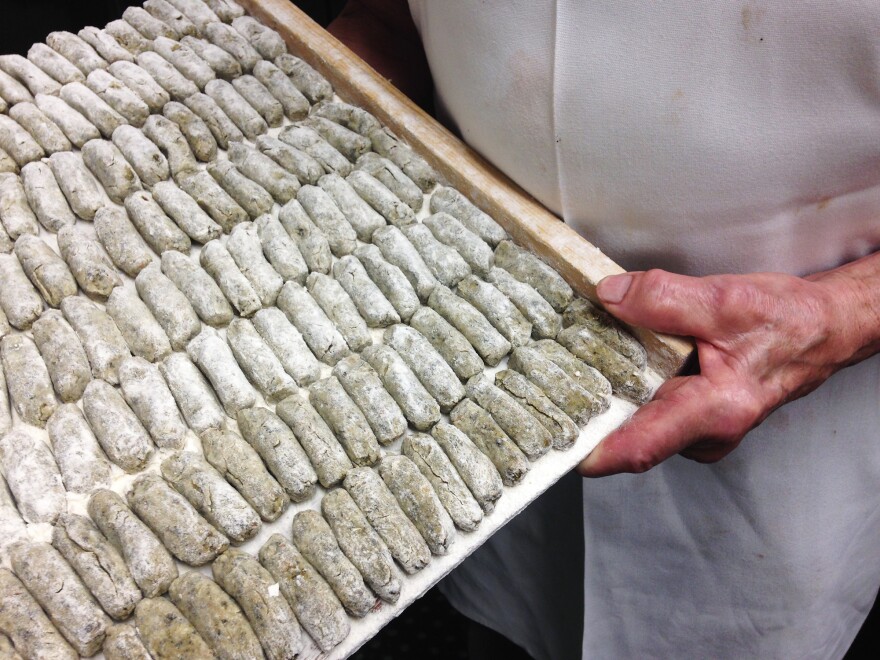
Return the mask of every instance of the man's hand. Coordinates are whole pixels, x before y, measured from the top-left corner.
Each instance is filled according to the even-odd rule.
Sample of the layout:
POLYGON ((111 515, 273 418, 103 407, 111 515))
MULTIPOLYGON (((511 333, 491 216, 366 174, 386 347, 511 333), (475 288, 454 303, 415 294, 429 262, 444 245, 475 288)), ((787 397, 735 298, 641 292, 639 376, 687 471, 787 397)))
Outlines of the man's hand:
POLYGON ((697 342, 700 374, 673 378, 660 387, 653 400, 639 409, 628 422, 605 438, 577 470, 584 476, 595 477, 624 472, 644 472, 677 453, 700 462, 716 462, 736 448, 745 435, 780 405, 809 393, 836 371, 877 351, 880 337, 880 255, 874 255, 840 268, 805 279, 781 274, 725 275, 693 278, 656 270, 608 277, 599 284, 596 292, 609 312, 628 323, 666 333, 693 336, 697 342))

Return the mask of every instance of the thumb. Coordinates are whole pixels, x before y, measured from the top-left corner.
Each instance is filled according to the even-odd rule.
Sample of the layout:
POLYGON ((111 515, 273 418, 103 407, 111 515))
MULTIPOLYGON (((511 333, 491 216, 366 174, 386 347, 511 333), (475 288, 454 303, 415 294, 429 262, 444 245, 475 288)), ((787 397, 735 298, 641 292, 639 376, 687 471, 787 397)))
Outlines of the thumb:
POLYGON ((713 278, 689 277, 656 269, 643 272, 634 272, 609 276, 600 281, 595 291, 608 312, 629 324, 671 334, 704 337, 713 336, 718 329, 717 319, 720 307, 719 300, 719 288, 713 278))

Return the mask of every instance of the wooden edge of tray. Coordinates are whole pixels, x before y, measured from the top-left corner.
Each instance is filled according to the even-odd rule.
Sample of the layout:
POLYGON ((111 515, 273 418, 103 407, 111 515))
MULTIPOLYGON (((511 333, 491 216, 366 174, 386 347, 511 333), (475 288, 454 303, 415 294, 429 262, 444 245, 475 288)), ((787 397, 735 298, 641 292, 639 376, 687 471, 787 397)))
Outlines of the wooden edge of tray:
MULTIPOLYGON (((329 80, 340 97, 369 111, 427 160, 448 182, 501 224, 517 242, 527 247, 550 263, 577 292, 596 302, 595 285, 606 276, 623 272, 622 268, 525 192, 505 175, 420 108, 358 56, 287 0, 238 0, 247 11, 278 31, 287 43, 290 52, 305 60, 329 80)), ((648 352, 650 365, 665 379, 679 373, 694 349, 694 345, 689 339, 656 333, 642 328, 632 328, 648 352)))

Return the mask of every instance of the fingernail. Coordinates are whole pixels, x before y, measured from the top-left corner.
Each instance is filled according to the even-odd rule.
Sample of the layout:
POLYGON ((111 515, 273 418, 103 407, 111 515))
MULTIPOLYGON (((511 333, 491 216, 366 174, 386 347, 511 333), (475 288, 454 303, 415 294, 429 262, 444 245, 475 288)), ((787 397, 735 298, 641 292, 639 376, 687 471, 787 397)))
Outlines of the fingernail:
POLYGON ((604 303, 616 304, 620 303, 623 299, 631 286, 633 279, 632 275, 627 274, 606 277, 597 285, 597 295, 604 303))

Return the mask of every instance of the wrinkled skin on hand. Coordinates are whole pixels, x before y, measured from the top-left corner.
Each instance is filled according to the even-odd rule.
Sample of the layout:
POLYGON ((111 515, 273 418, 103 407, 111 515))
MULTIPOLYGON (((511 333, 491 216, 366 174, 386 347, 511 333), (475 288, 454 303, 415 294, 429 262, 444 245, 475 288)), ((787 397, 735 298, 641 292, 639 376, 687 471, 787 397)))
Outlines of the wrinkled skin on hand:
POLYGON ((692 336, 696 341, 700 373, 673 378, 660 387, 653 400, 639 409, 626 423, 605 438, 577 469, 582 476, 597 477, 623 472, 645 472, 676 453, 703 463, 718 461, 736 448, 748 432, 762 422, 776 408, 813 391, 835 372, 880 350, 880 255, 876 254, 833 270, 804 278, 775 273, 689 277, 656 270, 606 277, 596 291, 608 311, 628 323, 666 333, 692 336))

